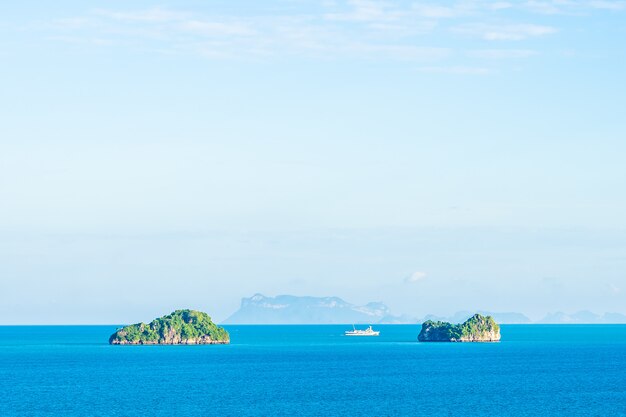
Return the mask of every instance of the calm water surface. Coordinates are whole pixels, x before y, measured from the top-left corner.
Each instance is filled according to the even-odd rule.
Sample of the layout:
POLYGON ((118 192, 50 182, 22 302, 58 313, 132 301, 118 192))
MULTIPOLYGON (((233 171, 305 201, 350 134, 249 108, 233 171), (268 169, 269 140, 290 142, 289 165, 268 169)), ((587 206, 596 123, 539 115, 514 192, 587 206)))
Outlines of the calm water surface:
POLYGON ((250 415, 331 416, 340 415, 375 416, 626 416, 626 325, 502 325, 502 342, 485 344, 416 343, 419 327, 414 325, 375 326, 382 334, 377 338, 349 338, 341 334, 352 326, 227 326, 233 344, 224 346, 109 346, 106 342, 117 326, 0 326, 0 416, 161 416, 250 415))

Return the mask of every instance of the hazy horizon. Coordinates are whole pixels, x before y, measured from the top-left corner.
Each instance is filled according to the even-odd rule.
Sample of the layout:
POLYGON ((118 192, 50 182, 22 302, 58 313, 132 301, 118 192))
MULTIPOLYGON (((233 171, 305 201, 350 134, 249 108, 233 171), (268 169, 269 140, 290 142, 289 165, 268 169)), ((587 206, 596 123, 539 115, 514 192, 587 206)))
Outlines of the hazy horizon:
POLYGON ((461 310, 513 311, 536 319, 554 311, 626 312, 626 119, 622 114, 626 104, 626 3, 599 1, 491 2, 276 1, 270 5, 251 2, 96 1, 88 3, 65 0, 53 3, 11 2, 0 5, 0 113, 0 324, 124 323, 150 320, 179 308, 202 309, 220 322, 239 307, 240 299, 256 293, 337 296, 355 305, 380 300, 396 314, 447 316, 461 310))

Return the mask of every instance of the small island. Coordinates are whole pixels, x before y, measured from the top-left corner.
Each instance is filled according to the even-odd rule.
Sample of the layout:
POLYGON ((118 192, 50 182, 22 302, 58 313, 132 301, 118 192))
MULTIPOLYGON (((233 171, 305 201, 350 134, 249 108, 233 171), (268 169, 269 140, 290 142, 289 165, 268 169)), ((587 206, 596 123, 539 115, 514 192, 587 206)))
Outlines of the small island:
POLYGON ((109 339, 109 343, 115 345, 173 345, 228 344, 230 340, 228 332, 223 328, 214 324, 208 314, 193 310, 177 310, 170 314, 154 320, 148 324, 142 323, 127 326, 117 330, 109 339))
POLYGON ((483 316, 479 314, 475 314, 462 324, 452 324, 447 322, 435 321, 430 320, 423 323, 421 331, 418 336, 419 342, 494 342, 500 340, 500 327, 491 316, 483 316))

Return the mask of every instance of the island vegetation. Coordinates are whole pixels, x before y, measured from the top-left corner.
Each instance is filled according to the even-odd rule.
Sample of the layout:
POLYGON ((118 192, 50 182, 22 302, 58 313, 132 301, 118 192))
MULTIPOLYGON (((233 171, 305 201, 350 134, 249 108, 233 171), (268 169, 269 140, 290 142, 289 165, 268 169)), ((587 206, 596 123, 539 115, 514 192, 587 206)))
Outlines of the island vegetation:
POLYGON ((119 345, 129 344, 133 345, 182 344, 228 344, 230 341, 228 332, 223 328, 213 323, 209 315, 203 312, 192 310, 177 310, 170 314, 154 320, 148 324, 140 323, 131 325, 118 329, 109 339, 109 343, 119 345))
POLYGON ((422 329, 418 336, 418 340, 422 342, 491 342, 500 340, 500 327, 491 316, 485 316, 476 314, 463 323, 459 324, 452 324, 448 322, 436 321, 427 321, 422 324, 422 329))

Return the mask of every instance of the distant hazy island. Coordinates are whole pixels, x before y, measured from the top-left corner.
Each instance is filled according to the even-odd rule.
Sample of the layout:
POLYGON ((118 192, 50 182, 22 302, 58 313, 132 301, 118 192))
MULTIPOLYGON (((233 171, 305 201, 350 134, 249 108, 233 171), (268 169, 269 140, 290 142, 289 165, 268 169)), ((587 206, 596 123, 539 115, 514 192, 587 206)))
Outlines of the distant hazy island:
POLYGON ((427 321, 422 324, 422 329, 418 336, 419 342, 491 342, 500 340, 500 327, 491 316, 484 316, 480 314, 476 314, 461 324, 452 324, 448 322, 436 321, 427 321))
POLYGON ((109 339, 109 344, 124 345, 155 345, 162 344, 167 345, 184 344, 188 345, 209 344, 228 344, 230 340, 228 332, 223 328, 216 325, 206 313, 193 310, 177 310, 170 314, 154 320, 148 324, 142 323, 127 326, 117 330, 109 339))
MULTIPOLYGON (((404 314, 400 315, 393 314, 387 306, 380 302, 372 302, 362 305, 353 304, 335 296, 323 297, 284 295, 270 297, 260 294, 256 294, 251 297, 243 298, 239 309, 226 319, 221 324, 418 324, 428 320, 435 321, 445 321, 453 323, 462 323, 474 314, 469 311, 460 311, 451 316, 438 316, 430 315, 420 318, 404 314)), ((509 312, 497 312, 473 310, 483 315, 492 316, 498 323, 531 323, 530 319, 521 313, 509 312)))
POLYGON ((251 297, 242 299, 240 308, 223 322, 223 324, 357 324, 366 324, 379 323, 394 319, 390 314, 387 306, 378 302, 371 302, 364 305, 356 305, 349 303, 338 297, 321 297, 282 295, 274 297, 267 297, 261 294, 256 294, 251 297))
POLYGON ((474 310, 474 312, 464 310, 462 311, 458 311, 452 315, 448 316, 439 316, 430 314, 424 317, 420 322, 421 323, 428 320, 435 321, 441 321, 453 323, 462 323, 472 316, 476 313, 486 316, 490 316, 497 322, 501 324, 528 324, 532 323, 531 319, 519 312, 499 312, 480 310, 474 310))

